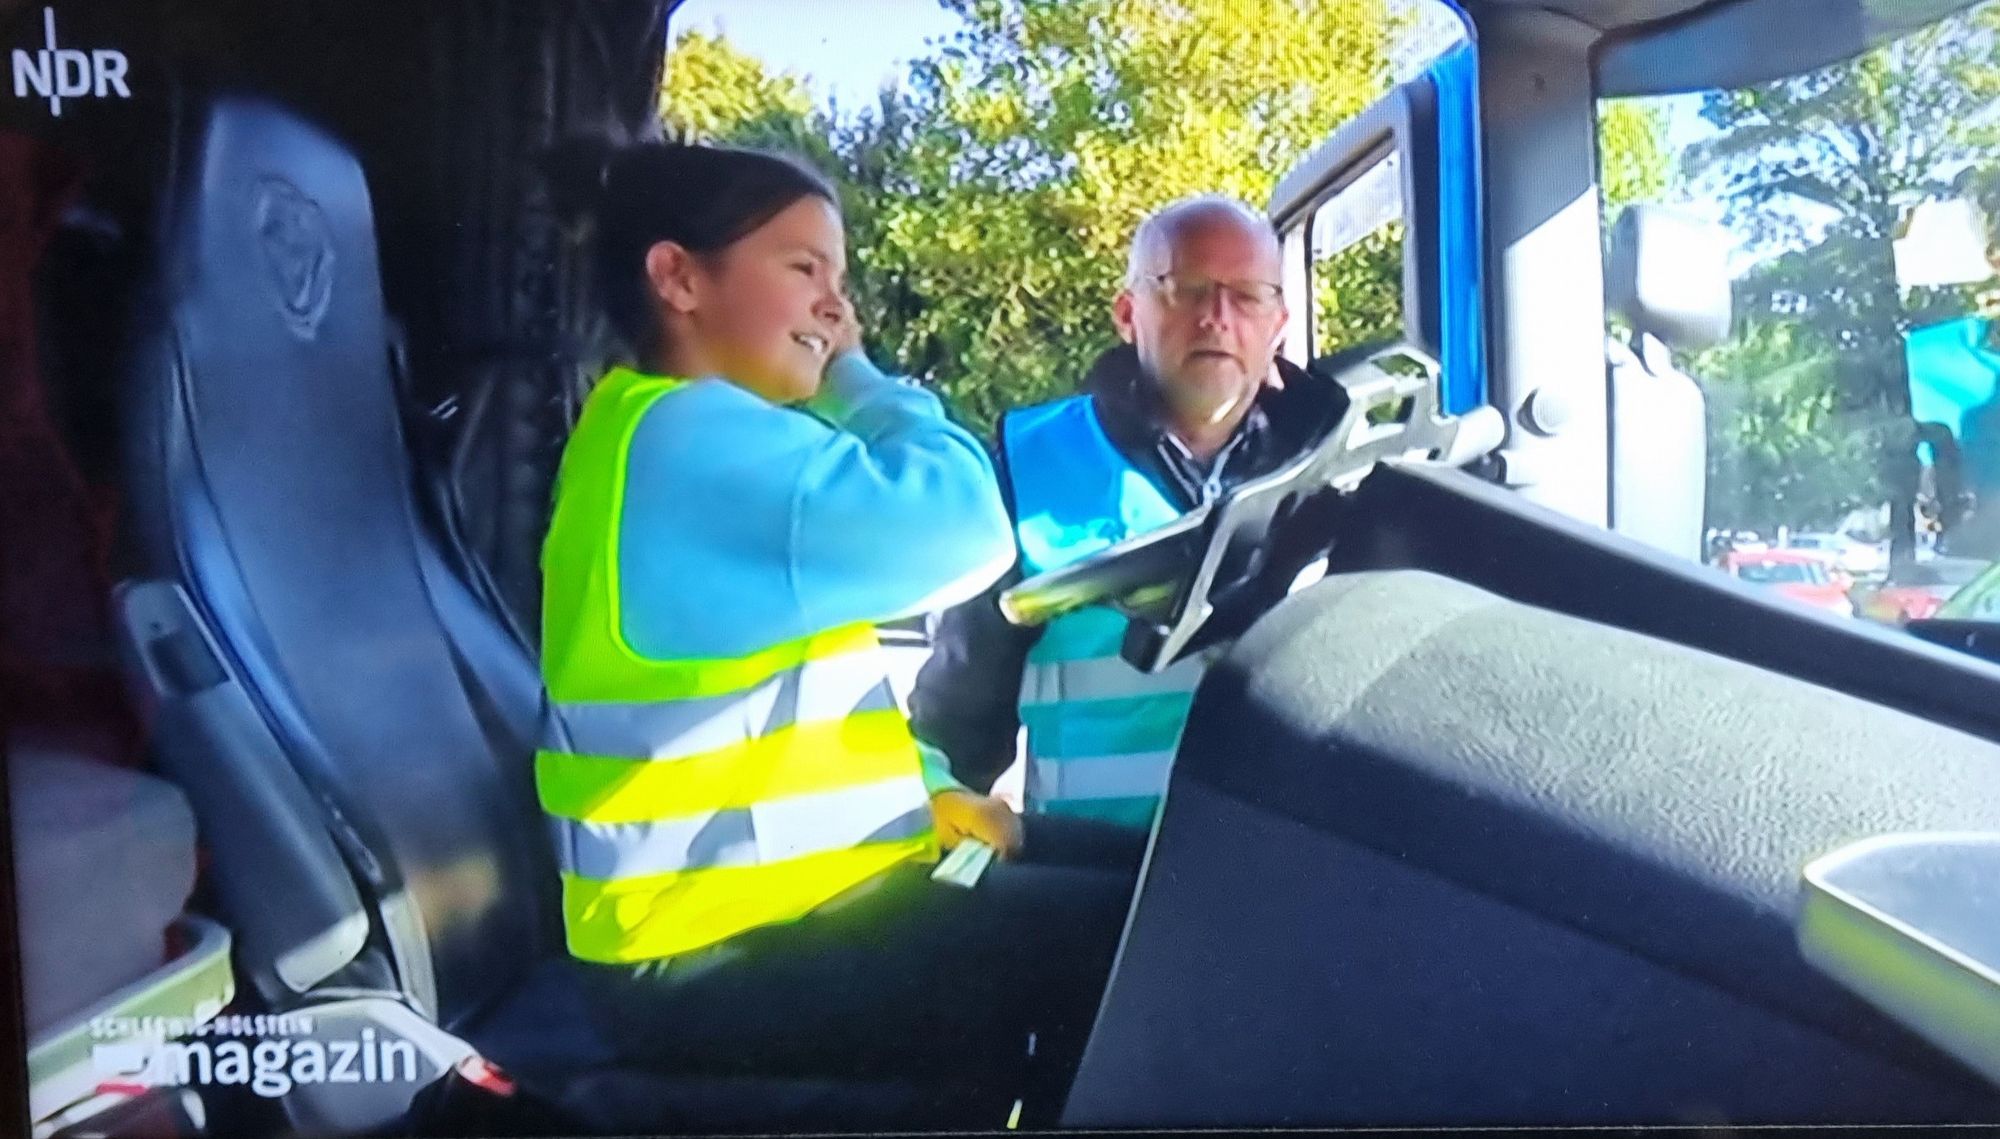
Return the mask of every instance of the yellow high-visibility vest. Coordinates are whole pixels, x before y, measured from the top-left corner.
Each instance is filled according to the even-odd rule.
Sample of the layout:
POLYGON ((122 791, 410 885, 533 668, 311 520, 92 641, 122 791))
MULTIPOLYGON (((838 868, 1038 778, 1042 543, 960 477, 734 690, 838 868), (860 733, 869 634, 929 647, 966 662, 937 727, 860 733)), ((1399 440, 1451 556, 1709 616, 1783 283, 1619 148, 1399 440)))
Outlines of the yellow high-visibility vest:
POLYGON ((835 629, 737 658, 661 660, 639 654, 624 638, 620 622, 619 545, 629 447, 645 410, 684 385, 620 367, 594 388, 562 459, 551 527, 543 550, 544 594, 542 667, 545 701, 535 772, 539 802, 554 824, 569 952, 584 961, 629 962, 667 957, 708 946, 757 926, 793 920, 900 862, 938 854, 917 748, 889 682, 874 630, 866 623, 835 629))

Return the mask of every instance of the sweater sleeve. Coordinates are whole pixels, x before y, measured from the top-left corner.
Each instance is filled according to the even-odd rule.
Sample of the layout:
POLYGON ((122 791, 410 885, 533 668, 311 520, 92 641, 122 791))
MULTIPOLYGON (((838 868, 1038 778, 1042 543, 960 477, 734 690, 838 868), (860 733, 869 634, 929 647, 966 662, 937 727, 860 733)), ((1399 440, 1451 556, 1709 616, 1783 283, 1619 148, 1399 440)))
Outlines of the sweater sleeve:
POLYGON ((920 741, 948 756, 952 775, 970 787, 985 793, 1015 760, 1019 728, 1018 697, 1027 656, 1041 632, 1008 624, 997 607, 998 594, 1021 579, 1016 569, 979 596, 945 612, 939 620, 932 654, 920 672, 911 699, 911 726, 920 741))
POLYGON ((837 359, 810 411, 776 406, 723 380, 703 380, 660 400, 644 414, 630 444, 618 555, 620 626, 635 651, 658 658, 738 656, 853 622, 877 622, 942 607, 972 596, 1005 571, 1013 556, 1012 538, 989 458, 977 440, 949 420, 934 395, 885 377, 856 352, 837 359))

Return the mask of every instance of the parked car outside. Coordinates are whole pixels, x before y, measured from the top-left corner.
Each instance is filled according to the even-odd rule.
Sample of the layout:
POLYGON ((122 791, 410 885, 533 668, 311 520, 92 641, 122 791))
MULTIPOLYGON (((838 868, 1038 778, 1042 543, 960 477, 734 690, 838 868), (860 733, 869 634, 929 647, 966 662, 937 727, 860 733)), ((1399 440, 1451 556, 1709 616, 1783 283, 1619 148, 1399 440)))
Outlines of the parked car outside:
POLYGON ((1724 558, 1723 569, 1740 580, 1806 605, 1842 616, 1853 616, 1855 611, 1845 584, 1836 571, 1828 566, 1822 556, 1814 552, 1778 549, 1734 552, 1724 558))

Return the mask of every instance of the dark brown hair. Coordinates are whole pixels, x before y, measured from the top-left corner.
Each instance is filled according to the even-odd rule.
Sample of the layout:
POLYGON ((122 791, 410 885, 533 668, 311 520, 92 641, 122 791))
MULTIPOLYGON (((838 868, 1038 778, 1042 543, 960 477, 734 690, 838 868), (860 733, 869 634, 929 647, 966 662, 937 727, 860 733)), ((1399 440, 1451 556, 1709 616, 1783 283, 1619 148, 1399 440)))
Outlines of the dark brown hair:
POLYGON ((591 236, 594 281, 600 303, 612 327, 643 365, 651 365, 659 351, 658 326, 644 264, 647 251, 658 242, 673 241, 697 255, 716 255, 804 197, 817 196, 838 207, 836 193, 823 176, 791 157, 745 149, 654 141, 620 145, 602 138, 571 139, 550 150, 546 164, 552 208, 573 234, 591 236))

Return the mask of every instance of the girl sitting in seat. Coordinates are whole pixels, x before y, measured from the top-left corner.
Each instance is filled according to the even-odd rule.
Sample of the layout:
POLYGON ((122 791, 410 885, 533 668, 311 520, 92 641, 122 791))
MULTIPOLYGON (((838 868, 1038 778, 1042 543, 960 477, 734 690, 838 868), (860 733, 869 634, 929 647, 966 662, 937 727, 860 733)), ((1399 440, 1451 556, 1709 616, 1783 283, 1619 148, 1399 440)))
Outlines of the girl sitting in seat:
MULTIPOLYGON (((597 383, 564 454, 544 557, 543 672, 548 708, 535 778, 558 837, 567 939, 607 1024, 627 1053, 673 1069, 956 1082, 1011 1072, 1035 1032, 1040 1063, 1065 1080, 1087 1033, 1130 894, 1129 877, 1004 859, 970 890, 931 879, 940 850, 974 837, 1008 856, 1035 845, 1006 804, 962 789, 916 745, 885 672, 873 625, 971 598, 1012 563, 1012 536, 985 450, 923 389, 882 376, 860 352, 857 319, 843 293, 846 253, 836 196, 820 177, 784 157, 732 149, 653 143, 618 149, 577 143, 556 155, 558 206, 593 231, 598 296, 632 359, 597 383)), ((1052 1120, 1060 1092, 1035 1101, 1052 1120)))

